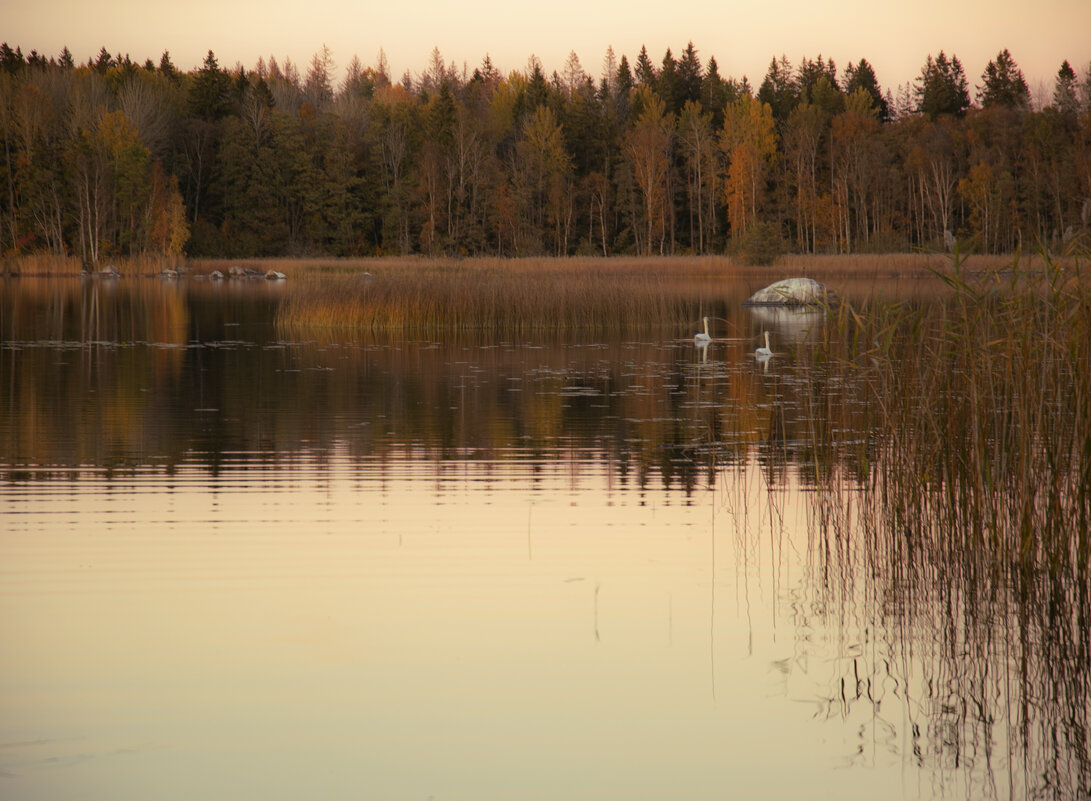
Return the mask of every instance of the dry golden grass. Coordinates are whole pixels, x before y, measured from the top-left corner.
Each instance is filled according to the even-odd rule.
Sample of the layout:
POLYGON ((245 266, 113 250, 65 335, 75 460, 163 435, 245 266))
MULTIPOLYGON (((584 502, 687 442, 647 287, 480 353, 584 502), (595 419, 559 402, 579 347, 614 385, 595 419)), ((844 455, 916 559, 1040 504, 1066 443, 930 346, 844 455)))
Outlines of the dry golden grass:
MULTIPOLYGON (((730 287, 762 285, 773 280, 801 274, 841 284, 877 279, 931 279, 952 265, 949 256, 905 253, 891 256, 787 256, 771 267, 749 266, 726 256, 708 257, 465 259, 396 258, 340 260, 314 259, 195 262, 193 271, 227 270, 234 263, 261 273, 271 268, 303 281, 293 286, 278 314, 278 324, 288 330, 351 328, 363 331, 416 331, 489 329, 515 333, 522 330, 597 328, 631 330, 651 326, 692 324, 700 316, 694 301, 730 287)), ((973 257, 960 263, 965 272, 986 272, 1012 268, 1013 260, 1001 257, 973 257)), ((1019 266, 1028 270, 1035 259, 1024 259, 1019 266)))
POLYGON ((682 322, 692 318, 693 289, 688 280, 674 280, 663 272, 636 272, 631 269, 595 273, 566 266, 551 270, 507 263, 465 265, 461 263, 385 268, 374 274, 328 274, 310 278, 291 288, 278 312, 277 325, 289 331, 329 328, 350 328, 362 331, 421 331, 496 330, 510 335, 529 330, 610 329, 636 330, 654 325, 682 322))
POLYGON ((602 258, 586 257, 558 258, 551 257, 513 258, 485 257, 457 259, 409 256, 405 257, 361 258, 225 259, 190 259, 187 265, 191 273, 206 274, 215 269, 225 273, 234 264, 262 273, 270 269, 283 272, 290 278, 370 273, 387 275, 408 272, 449 272, 463 274, 498 272, 509 274, 583 275, 590 273, 598 275, 628 275, 641 274, 706 276, 711 275, 732 275, 768 271, 768 268, 753 268, 740 263, 727 256, 602 258))
MULTIPOLYGON (((385 274, 407 271, 447 270, 466 273, 500 271, 505 273, 563 275, 578 274, 615 275, 653 274, 662 276, 719 277, 738 277, 802 275, 817 278, 855 276, 868 277, 923 276, 951 265, 951 256, 946 254, 912 253, 871 255, 787 255, 779 257, 772 266, 755 266, 730 256, 703 256, 601 257, 546 257, 512 258, 484 257, 461 259, 433 258, 420 256, 348 259, 324 258, 262 259, 194 259, 187 264, 192 272, 207 273, 215 269, 225 272, 233 264, 263 273, 271 268, 293 277, 362 273, 385 274)), ((972 271, 1002 269, 1013 264, 1012 256, 974 256, 963 259, 965 268, 972 271)))
MULTIPOLYGON (((191 274, 207 274, 217 269, 224 273, 234 264, 263 273, 272 268, 293 278, 364 273, 383 274, 437 270, 467 273, 498 271, 513 274, 567 275, 592 273, 599 276, 652 274, 667 277, 742 277, 802 275, 816 278, 849 277, 912 277, 928 275, 951 265, 951 255, 938 253, 903 253, 899 254, 808 255, 800 254, 779 256, 771 267, 753 266, 730 256, 576 257, 567 258, 537 257, 516 259, 493 257, 452 259, 418 256, 371 258, 338 258, 330 257, 227 259, 200 258, 186 259, 157 256, 103 259, 98 268, 113 264, 124 275, 153 275, 165 268, 182 269, 191 274)), ((4 259, 0 273, 27 275, 77 275, 84 267, 77 257, 30 255, 4 259)), ((1017 258, 1010 255, 976 255, 961 258, 964 271, 981 272, 1009 268, 1017 258)), ((1041 255, 1019 257, 1020 265, 1033 269, 1042 264, 1041 255)))
MULTIPOLYGON (((921 277, 949 269, 955 257, 949 253, 915 253, 830 255, 787 255, 779 257, 773 264, 776 269, 787 274, 811 277, 816 279, 838 277, 921 277)), ((964 273, 984 273, 1010 270, 1017 262, 1023 270, 1039 270, 1046 264, 1046 258, 1040 254, 1028 255, 979 255, 959 256, 960 268, 964 273)), ((1059 259, 1053 261, 1062 266, 1070 265, 1071 259, 1059 259)))
MULTIPOLYGON (((69 276, 77 276, 86 268, 79 257, 73 256, 64 256, 39 254, 7 258, 0 262, 0 274, 16 275, 34 277, 69 276)), ((145 255, 132 257, 104 258, 93 270, 101 270, 110 265, 115 266, 121 275, 128 276, 155 275, 164 269, 181 269, 185 267, 185 259, 178 257, 155 255, 145 255)))
POLYGON ((28 255, 15 258, 3 259, 1 273, 12 275, 45 276, 78 275, 83 267, 79 258, 50 255, 28 255))

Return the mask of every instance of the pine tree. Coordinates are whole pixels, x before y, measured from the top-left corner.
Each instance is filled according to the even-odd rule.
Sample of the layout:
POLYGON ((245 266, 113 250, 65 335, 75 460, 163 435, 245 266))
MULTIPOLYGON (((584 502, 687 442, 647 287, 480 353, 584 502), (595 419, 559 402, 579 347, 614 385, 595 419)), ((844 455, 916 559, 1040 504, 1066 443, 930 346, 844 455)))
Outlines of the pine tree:
POLYGON ((799 101, 799 88, 790 63, 786 56, 782 55, 780 59, 773 58, 757 94, 757 99, 761 102, 770 106, 774 119, 779 123, 785 121, 799 101))
POLYGON ((646 47, 642 46, 638 56, 635 74, 636 83, 651 88, 655 86, 656 73, 654 68, 647 53, 646 47))
POLYGON ((686 101, 695 102, 701 100, 702 78, 702 65, 691 40, 687 45, 678 63, 678 83, 680 95, 679 101, 683 106, 686 101))
POLYGON ((172 62, 169 52, 165 50, 162 55, 159 64, 159 71, 165 76, 173 80, 177 78, 177 70, 172 62))
POLYGON ((872 67, 866 59, 862 58, 856 65, 850 63, 845 71, 844 90, 845 94, 849 95, 857 89, 862 88, 870 94, 873 100, 874 106, 878 111, 880 121, 885 122, 890 120, 891 114, 890 103, 882 91, 872 67))
POLYGON ((93 64, 94 69, 101 74, 105 74, 117 63, 105 47, 101 47, 98 55, 93 64))
POLYGON ((627 100, 628 92, 634 87, 634 78, 626 56, 622 54, 617 70, 615 81, 615 91, 619 96, 624 95, 627 100))
POLYGON ((918 111, 934 118, 942 114, 962 116, 970 104, 967 81, 961 64, 956 55, 948 59, 942 49, 935 59, 929 54, 914 89, 918 111))
POLYGON ((712 122, 714 129, 722 128, 725 107, 736 99, 736 88, 733 82, 727 82, 718 74, 718 67, 715 57, 710 57, 701 88, 701 103, 709 112, 712 116, 712 122))
POLYGON ((0 69, 13 75, 18 73, 26 65, 19 46, 13 50, 5 41, 0 46, 0 69))
POLYGON ((313 55, 304 86, 304 93, 307 99, 316 110, 324 110, 333 99, 332 81, 331 76, 335 68, 332 53, 328 46, 323 45, 321 50, 313 55))
POLYGON ((612 46, 608 46, 602 62, 602 81, 610 94, 616 93, 617 82, 618 62, 612 46))
POLYGON ((191 85, 188 101, 190 112, 193 116, 206 121, 213 121, 225 117, 229 110, 229 95, 231 84, 231 76, 225 71, 220 69, 213 51, 209 50, 202 67, 197 73, 191 85))
POLYGON ((1008 50, 1004 49, 987 65, 982 77, 983 84, 978 87, 978 98, 982 107, 999 106, 1014 109, 1024 110, 1029 109, 1030 99, 1028 87, 1022 72, 1018 67, 1008 50))
POLYGON ((1053 108, 1062 114, 1074 116, 1079 112, 1079 104, 1077 76, 1066 59, 1059 69, 1056 77, 1052 103, 1053 108))
POLYGON ((681 94, 676 63, 671 51, 668 47, 663 58, 661 67, 656 77, 654 84, 656 92, 666 105, 667 114, 675 114, 680 108, 679 99, 681 94))

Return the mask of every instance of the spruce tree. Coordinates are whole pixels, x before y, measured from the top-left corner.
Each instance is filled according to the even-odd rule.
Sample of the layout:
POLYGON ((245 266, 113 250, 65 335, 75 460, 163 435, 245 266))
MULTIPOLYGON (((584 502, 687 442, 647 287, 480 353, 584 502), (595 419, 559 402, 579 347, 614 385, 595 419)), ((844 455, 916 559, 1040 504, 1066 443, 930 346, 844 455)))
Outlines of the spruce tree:
POLYGON ((188 103, 190 112, 193 116, 206 121, 214 121, 225 117, 229 110, 229 99, 232 82, 230 75, 219 67, 213 51, 209 50, 202 67, 196 74, 190 88, 188 103))
POLYGON ((664 102, 668 113, 676 113, 680 108, 679 100, 681 93, 678 77, 677 66, 669 47, 663 58, 661 67, 654 83, 656 92, 664 102))
POLYGON ((638 84, 652 88, 655 86, 656 73, 654 68, 647 53, 646 47, 642 45, 637 61, 635 79, 638 84))
POLYGON ((987 65, 982 77, 983 84, 978 87, 979 101, 982 107, 999 106, 1014 109, 1024 110, 1029 108, 1030 101, 1029 90, 1023 75, 1008 50, 1004 49, 987 65))
POLYGON ((702 65, 691 40, 687 45, 678 63, 677 68, 678 83, 680 95, 679 103, 683 106, 686 101, 696 102, 701 99, 702 79, 702 65))
POLYGON ((914 88, 917 104, 917 111, 934 118, 942 114, 962 116, 970 105, 967 80, 961 64, 957 56, 947 57, 942 49, 935 59, 929 55, 914 88))
POLYGON ((879 119, 884 122, 889 121, 891 109, 888 99, 884 96, 872 67, 866 59, 862 58, 856 65, 850 63, 845 71, 844 92, 849 95, 858 88, 862 88, 870 94, 873 100, 873 107, 878 109, 879 119))
POLYGON ((1059 69, 1056 77, 1052 103, 1053 108, 1062 114, 1074 116, 1079 113, 1079 103, 1077 77, 1069 63, 1066 59, 1059 69))
POLYGON ((786 121, 791 112, 799 102, 799 88, 790 63, 786 56, 782 55, 780 59, 773 58, 758 92, 757 99, 771 107, 774 119, 779 123, 786 121))

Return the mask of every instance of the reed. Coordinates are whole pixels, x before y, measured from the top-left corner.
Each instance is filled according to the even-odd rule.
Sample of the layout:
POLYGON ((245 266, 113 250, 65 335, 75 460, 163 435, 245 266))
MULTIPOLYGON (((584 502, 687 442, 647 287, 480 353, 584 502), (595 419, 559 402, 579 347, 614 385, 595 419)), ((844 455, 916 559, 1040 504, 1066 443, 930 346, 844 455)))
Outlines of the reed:
MULTIPOLYGON (((304 257, 285 259, 191 259, 186 263, 192 272, 207 273, 215 269, 225 272, 232 265, 246 266, 263 274, 270 267, 295 278, 370 272, 376 275, 420 271, 452 270, 467 273, 498 271, 520 275, 623 275, 651 273, 667 276, 715 277, 750 277, 803 275, 817 278, 872 277, 928 277, 948 263, 950 257, 939 253, 918 252, 897 254, 791 254, 778 257, 771 266, 754 265, 727 255, 710 256, 592 257, 535 257, 517 258, 483 257, 456 259, 419 256, 368 258, 336 258, 304 257)), ((1011 266, 1011 256, 972 255, 962 258, 964 270, 971 272, 999 271, 1011 266)), ((1024 260, 1025 264, 1042 257, 1034 256, 1024 260)))
POLYGON ((293 286, 277 313, 277 327, 287 332, 336 328, 367 332, 417 332, 487 330, 513 335, 528 331, 589 329, 638 330, 654 326, 687 324, 695 316, 693 276, 671 274, 661 268, 644 270, 631 264, 592 272, 558 260, 548 266, 479 260, 469 265, 454 262, 416 264, 411 268, 385 269, 375 274, 327 274, 293 286))
MULTIPOLYGON (((420 256, 365 258, 310 257, 229 259, 200 257, 190 258, 149 255, 104 258, 98 266, 115 265, 123 275, 155 275, 166 267, 200 276, 238 264, 264 274, 270 267, 293 278, 355 274, 369 271, 376 274, 454 269, 470 272, 498 270, 523 275, 614 274, 649 273, 674 276, 749 277, 799 275, 821 278, 923 277, 943 267, 950 259, 943 254, 919 252, 884 254, 789 254, 778 257, 771 266, 753 265, 727 255, 706 256, 600 257, 539 257, 517 258, 485 257, 455 259, 420 256)), ((40 276, 77 275, 87 267, 77 257, 40 254, 5 257, 0 264, 1 274, 40 276)), ((961 258, 965 272, 996 272, 1011 265, 1011 256, 974 255, 961 258)), ((1027 264, 1039 264, 1045 257, 1036 254, 1023 260, 1027 264)))
POLYGON ((915 652, 897 637, 877 646, 869 682, 896 681, 905 686, 904 703, 922 739, 921 759, 941 773, 966 762, 964 754, 1003 746, 1026 771, 1020 797, 1080 798, 1091 789, 1091 331, 1091 297, 1078 260, 1062 266, 1048 257, 973 276, 959 258, 938 272, 951 292, 945 303, 840 305, 817 348, 800 355, 801 365, 856 401, 860 418, 852 429, 869 435, 846 437, 837 410, 816 403, 813 436, 821 492, 814 494, 815 607, 862 609, 863 627, 912 634, 915 652), (831 576, 868 575, 867 587, 830 581, 831 576))
MULTIPOLYGON (((783 273, 821 278, 870 276, 868 277, 923 277, 949 269, 953 256, 941 253, 923 252, 909 253, 859 254, 788 254, 777 258, 774 264, 783 273)), ((975 275, 1005 273, 1011 271, 1013 260, 1024 270, 1043 268, 1048 260, 1050 264, 1070 267, 1076 260, 1067 256, 1062 259, 1055 259, 1043 253, 1020 257, 984 254, 958 255, 960 273, 975 275)))
POLYGON ((21 256, 4 258, 0 264, 0 274, 16 276, 37 277, 54 277, 77 276, 85 271, 93 273, 110 265, 116 268, 122 276, 154 276, 164 269, 186 269, 185 258, 178 256, 154 255, 150 254, 120 257, 107 257, 102 259, 98 265, 89 268, 79 257, 48 254, 31 254, 21 256))
POLYGON ((880 472, 877 492, 891 510, 938 524, 963 547, 993 549, 1007 558, 1067 554, 1086 564, 1091 480, 1091 407, 1088 365, 1091 319, 1088 291, 1077 269, 1067 272, 1048 260, 1041 265, 978 279, 966 278, 958 262, 941 275, 954 292, 951 302, 937 307, 863 317, 849 309, 842 328, 853 331, 851 342, 857 359, 866 359, 890 469, 880 472))
POLYGON ((77 276, 83 268, 80 258, 47 254, 33 254, 19 257, 10 257, 3 259, 0 265, 0 273, 7 275, 46 276, 77 276))

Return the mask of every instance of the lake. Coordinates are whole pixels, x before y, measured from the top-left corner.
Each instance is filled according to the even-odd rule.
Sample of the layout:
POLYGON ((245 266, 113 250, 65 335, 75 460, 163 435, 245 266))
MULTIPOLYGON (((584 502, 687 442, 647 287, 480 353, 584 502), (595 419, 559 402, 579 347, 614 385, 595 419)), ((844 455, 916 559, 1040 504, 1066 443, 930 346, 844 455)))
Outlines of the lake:
MULTIPOLYGON (((0 796, 6 799, 725 799, 1080 798, 1091 792, 1084 574, 1060 581, 1057 597, 1076 598, 1066 624, 1028 625, 1027 610, 1055 610, 1055 602, 1021 603, 1006 571, 990 578, 921 561, 878 536, 853 500, 875 466, 859 466, 832 497, 816 426, 853 449, 875 435, 862 389, 797 356, 826 324, 824 314, 744 309, 739 302, 757 287, 713 282, 694 297, 694 323, 639 333, 374 335, 342 330, 287 336, 274 315, 294 283, 0 278, 0 796), (762 362, 752 355, 763 330, 772 331, 774 358, 762 362), (694 347, 701 312, 712 315, 712 345, 694 347), (1072 646, 1045 665, 1033 659, 1050 641, 1072 646)), ((934 286, 863 282, 852 293, 911 293, 922 303, 940 303, 934 286)))

